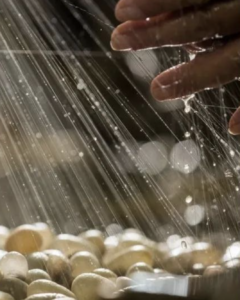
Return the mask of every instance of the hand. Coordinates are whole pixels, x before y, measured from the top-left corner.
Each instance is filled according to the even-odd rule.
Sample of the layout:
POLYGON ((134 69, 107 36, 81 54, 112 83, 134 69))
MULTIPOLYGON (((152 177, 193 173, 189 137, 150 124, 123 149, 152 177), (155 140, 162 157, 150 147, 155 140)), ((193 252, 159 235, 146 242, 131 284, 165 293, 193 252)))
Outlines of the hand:
MULTIPOLYGON (((116 17, 123 23, 113 31, 111 42, 113 49, 121 51, 126 50, 136 50, 169 46, 182 46, 192 52, 197 53, 196 57, 191 61, 172 68, 164 72, 154 79, 151 86, 151 91, 154 97, 159 100, 167 100, 180 98, 208 88, 215 88, 235 80, 240 76, 240 0, 152 0, 120 0, 116 8, 116 17)), ((240 134, 240 111, 231 119, 229 131, 235 134, 240 134), (238 126, 236 126, 236 117, 238 122, 238 126)))

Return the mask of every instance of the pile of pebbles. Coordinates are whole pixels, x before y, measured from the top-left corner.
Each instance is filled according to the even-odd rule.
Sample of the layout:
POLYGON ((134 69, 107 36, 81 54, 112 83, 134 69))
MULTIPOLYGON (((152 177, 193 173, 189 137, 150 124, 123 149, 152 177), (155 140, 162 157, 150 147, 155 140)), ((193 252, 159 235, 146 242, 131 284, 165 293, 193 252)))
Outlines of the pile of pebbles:
POLYGON ((22 225, 12 230, 0 225, 0 300, 51 300, 55 299, 62 300, 96 300, 100 297, 105 298, 112 298, 138 283, 134 281, 134 274, 153 274, 161 280, 174 274, 193 274, 201 276, 211 276, 225 272, 229 269, 240 267, 240 242, 235 242, 223 253, 207 242, 197 242, 191 237, 181 238, 175 236, 170 242, 157 243, 149 239, 141 232, 135 229, 126 229, 121 234, 106 237, 100 230, 89 230, 77 236, 66 234, 55 235, 48 225, 42 222, 30 225, 22 225))

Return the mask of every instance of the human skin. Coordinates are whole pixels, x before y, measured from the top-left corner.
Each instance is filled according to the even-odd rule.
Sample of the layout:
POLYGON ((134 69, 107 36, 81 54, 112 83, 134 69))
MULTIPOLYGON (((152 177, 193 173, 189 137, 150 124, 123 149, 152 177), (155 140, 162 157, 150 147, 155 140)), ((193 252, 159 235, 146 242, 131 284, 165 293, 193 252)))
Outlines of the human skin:
MULTIPOLYGON (((203 90, 207 88, 215 88, 236 80, 240 77, 240 0, 128 0, 120 0, 117 5, 115 13, 117 18, 122 24, 117 27, 112 34, 111 43, 113 49, 118 51, 141 50, 151 48, 157 48, 167 46, 181 46, 191 52, 197 54, 195 58, 189 62, 178 65, 160 74, 152 81, 151 88, 151 92, 154 98, 160 101, 177 99, 203 90)), ((238 109, 232 117, 229 123, 229 131, 233 134, 240 134, 240 109, 238 109)))

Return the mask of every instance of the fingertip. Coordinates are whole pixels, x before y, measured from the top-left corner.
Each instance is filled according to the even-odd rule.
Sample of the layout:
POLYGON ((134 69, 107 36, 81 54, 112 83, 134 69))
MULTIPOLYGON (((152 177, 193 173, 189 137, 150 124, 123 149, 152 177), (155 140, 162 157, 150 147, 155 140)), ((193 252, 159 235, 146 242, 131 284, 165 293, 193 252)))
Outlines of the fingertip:
POLYGON ((146 17, 142 10, 139 8, 140 7, 133 2, 135 1, 124 0, 120 1, 119 1, 115 9, 115 16, 119 22, 125 22, 131 20, 136 20, 145 19, 146 17))
POLYGON ((240 135, 240 109, 239 107, 235 113, 234 113, 229 122, 229 128, 228 130, 230 134, 235 135, 240 135))
POLYGON ((151 84, 150 89, 151 93, 153 97, 154 98, 158 101, 165 101, 170 99, 170 98, 167 91, 166 90, 157 79, 154 79, 151 84))
POLYGON ((177 80, 176 67, 175 68, 169 69, 159 75, 152 81, 150 90, 152 95, 155 99, 160 101, 171 100, 177 99, 183 95, 179 94, 180 90, 181 92, 181 86, 178 85, 180 84, 181 85, 181 80, 177 80))
POLYGON ((129 51, 133 49, 132 45, 132 41, 130 37, 128 35, 124 34, 121 33, 121 27, 123 26, 118 26, 113 32, 111 36, 111 39, 110 44, 112 49, 116 51, 129 51))

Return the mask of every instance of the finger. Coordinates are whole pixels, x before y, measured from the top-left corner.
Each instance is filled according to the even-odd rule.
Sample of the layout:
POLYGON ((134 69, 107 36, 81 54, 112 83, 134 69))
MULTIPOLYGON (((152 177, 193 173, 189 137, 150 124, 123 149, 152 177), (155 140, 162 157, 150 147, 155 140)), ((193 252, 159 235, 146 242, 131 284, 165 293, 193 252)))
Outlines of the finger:
POLYGON ((204 41, 202 42, 189 44, 184 46, 184 49, 190 53, 193 54, 197 54, 202 52, 211 51, 212 51, 218 48, 223 46, 228 41, 225 41, 225 39, 213 39, 211 40, 204 41))
POLYGON ((122 0, 117 4, 115 13, 118 20, 124 22, 123 21, 144 19, 148 17, 156 16, 156 15, 177 10, 195 5, 200 5, 205 3, 210 0, 149 0, 122 0))
POLYGON ((235 0, 233 1, 229 1, 218 4, 214 4, 210 5, 206 8, 195 11, 189 11, 185 14, 183 16, 175 14, 161 15, 152 19, 143 21, 129 21, 117 27, 113 33, 111 43, 114 50, 130 50, 128 49, 138 50, 148 48, 153 48, 170 45, 181 45, 201 41, 215 37, 225 36, 234 34, 240 31, 240 0, 235 0))
POLYGON ((187 52, 191 54, 196 54, 194 55, 201 53, 201 52, 205 52, 205 49, 199 48, 196 44, 192 43, 192 44, 185 45, 184 48, 187 52))
POLYGON ((235 112, 230 120, 229 125, 229 132, 233 135, 240 135, 240 108, 238 108, 236 112, 235 112))
POLYGON ((240 38, 239 38, 212 52, 208 52, 196 56, 196 58, 188 63, 182 64, 164 72, 154 79, 151 86, 151 91, 154 97, 159 100, 167 100, 180 98, 208 88, 214 88, 232 81, 240 76, 240 38))

